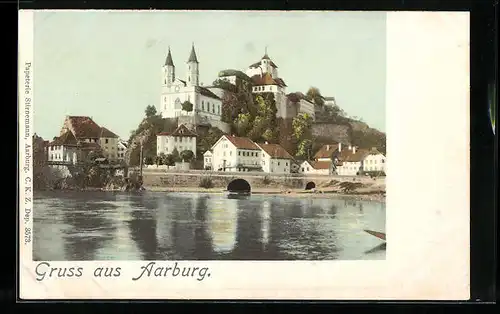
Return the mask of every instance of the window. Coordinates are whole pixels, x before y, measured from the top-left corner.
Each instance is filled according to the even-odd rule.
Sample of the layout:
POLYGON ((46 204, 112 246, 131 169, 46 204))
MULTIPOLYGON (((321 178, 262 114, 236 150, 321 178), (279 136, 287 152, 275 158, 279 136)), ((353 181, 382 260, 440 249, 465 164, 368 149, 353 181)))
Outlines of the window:
POLYGON ((232 151, 231 152, 230 150, 229 155, 232 156, 232 151))
POLYGON ((241 156, 241 152, 239 150, 238 152, 238 156, 241 156))
POLYGON ((285 166, 288 166, 288 162, 287 163, 286 161, 285 166))
POLYGON ((202 101, 202 111, 206 110, 204 108, 204 101, 202 101))
POLYGON ((280 162, 278 160, 277 165, 280 166, 280 162))
POLYGON ((303 168, 302 166, 301 171, 304 172, 304 167, 303 168))

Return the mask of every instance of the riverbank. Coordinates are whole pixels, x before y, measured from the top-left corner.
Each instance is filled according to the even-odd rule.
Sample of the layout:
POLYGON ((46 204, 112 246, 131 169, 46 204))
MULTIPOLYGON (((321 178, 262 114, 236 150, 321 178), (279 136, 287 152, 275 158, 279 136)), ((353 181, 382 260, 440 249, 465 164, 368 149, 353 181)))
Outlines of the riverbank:
MULTIPOLYGON (((332 188, 328 189, 329 188, 307 191, 303 189, 268 188, 260 187, 258 188, 252 188, 252 195, 271 195, 269 196, 277 195, 291 197, 313 197, 324 198, 326 197, 339 198, 339 197, 352 199, 385 202, 385 191, 377 190, 371 190, 359 191, 351 193, 341 193, 337 190, 332 188)), ((146 191, 156 192, 179 193, 206 193, 223 195, 226 190, 219 188, 213 188, 185 187, 169 187, 149 186, 145 186, 146 191)))

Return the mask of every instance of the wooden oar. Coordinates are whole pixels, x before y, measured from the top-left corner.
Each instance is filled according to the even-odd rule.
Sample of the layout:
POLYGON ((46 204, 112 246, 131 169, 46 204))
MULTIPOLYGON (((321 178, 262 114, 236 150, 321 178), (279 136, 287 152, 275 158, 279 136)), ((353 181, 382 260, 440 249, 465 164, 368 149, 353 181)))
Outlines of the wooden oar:
POLYGON ((385 233, 369 230, 364 229, 364 231, 376 237, 385 241, 386 239, 386 235, 385 233))

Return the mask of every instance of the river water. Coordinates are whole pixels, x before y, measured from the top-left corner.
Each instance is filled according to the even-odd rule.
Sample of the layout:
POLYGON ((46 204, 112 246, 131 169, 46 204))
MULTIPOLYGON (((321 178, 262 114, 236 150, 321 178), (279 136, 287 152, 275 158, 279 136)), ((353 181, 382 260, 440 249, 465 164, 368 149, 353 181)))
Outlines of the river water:
POLYGON ((94 260, 333 260, 386 259, 383 241, 363 231, 367 229, 385 232, 385 204, 380 202, 358 201, 331 198, 254 195, 245 198, 231 199, 226 196, 213 194, 149 192, 134 194, 107 192, 58 192, 35 193, 33 255, 35 260, 59 261, 94 260))

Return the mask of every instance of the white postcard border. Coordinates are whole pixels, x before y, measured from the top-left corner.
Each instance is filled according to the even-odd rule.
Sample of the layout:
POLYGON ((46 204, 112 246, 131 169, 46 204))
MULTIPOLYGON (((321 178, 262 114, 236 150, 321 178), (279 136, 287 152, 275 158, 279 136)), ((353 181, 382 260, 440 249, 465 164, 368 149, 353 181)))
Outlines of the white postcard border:
MULTIPOLYGON (((33 11, 19 11, 19 77, 20 213, 20 298, 25 299, 313 299, 405 299, 418 300, 469 299, 469 13, 429 12, 390 12, 387 18, 387 175, 387 255, 384 261, 307 261, 277 262, 179 261, 179 267, 209 267, 205 279, 174 277, 143 278, 134 281, 148 261, 119 262, 111 261, 37 263, 32 261, 32 240, 25 244, 27 232, 31 238, 32 214, 24 221, 26 209, 32 208, 32 169, 33 99, 27 107, 27 97, 32 99, 33 81, 33 67, 29 68, 30 90, 26 95, 25 72, 26 63, 33 62, 33 11), (83 276, 68 278, 48 278, 48 267, 82 269, 83 276), (120 267, 121 277, 97 278, 92 274, 97 267, 120 267), (37 281, 41 273, 45 273, 45 279, 37 281)), ((155 261, 157 265, 173 266, 173 261, 155 261)))

